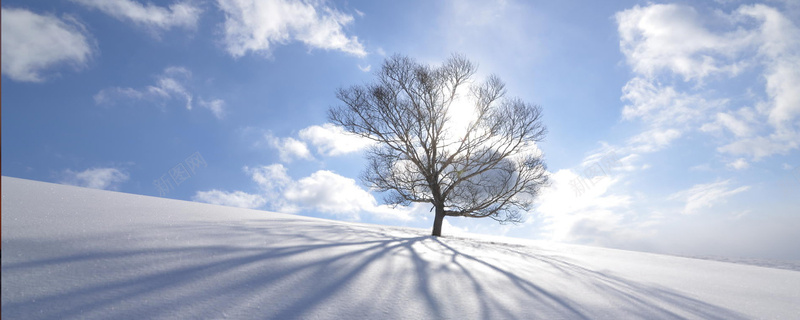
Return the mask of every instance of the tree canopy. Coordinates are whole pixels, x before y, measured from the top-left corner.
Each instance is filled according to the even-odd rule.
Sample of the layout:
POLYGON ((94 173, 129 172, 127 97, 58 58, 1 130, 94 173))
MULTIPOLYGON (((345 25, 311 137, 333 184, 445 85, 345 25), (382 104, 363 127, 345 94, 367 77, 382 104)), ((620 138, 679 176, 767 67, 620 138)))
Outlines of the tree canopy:
POLYGON ((386 58, 373 83, 338 89, 336 97, 345 104, 329 109, 329 120, 350 132, 378 142, 366 152, 369 164, 361 179, 375 190, 386 193, 385 202, 394 205, 409 205, 414 202, 430 203, 436 211, 432 235, 440 236, 444 216, 488 217, 501 222, 520 222, 520 210, 529 210, 532 201, 549 180, 542 154, 535 145, 545 137, 546 129, 541 120, 542 107, 506 95, 505 85, 499 77, 492 75, 480 82, 473 81, 477 66, 463 56, 454 54, 439 66, 424 65, 407 56, 396 55, 386 58))

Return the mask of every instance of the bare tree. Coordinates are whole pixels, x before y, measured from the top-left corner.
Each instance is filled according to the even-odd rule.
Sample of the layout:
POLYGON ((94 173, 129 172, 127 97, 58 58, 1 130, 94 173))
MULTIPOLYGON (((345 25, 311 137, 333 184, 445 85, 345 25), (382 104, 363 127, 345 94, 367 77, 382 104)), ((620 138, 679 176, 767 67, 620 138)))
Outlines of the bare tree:
POLYGON ((336 97, 345 104, 329 109, 329 119, 348 131, 379 142, 367 151, 369 166, 361 177, 373 190, 387 192, 386 203, 394 205, 409 205, 413 202, 431 203, 435 212, 432 236, 440 236, 444 216, 489 217, 501 222, 517 222, 521 220, 520 209, 529 210, 531 202, 548 181, 545 164, 534 143, 544 139, 546 130, 541 121, 541 108, 516 98, 507 98, 504 84, 497 76, 490 76, 482 83, 472 83, 476 66, 461 55, 453 55, 440 66, 423 65, 406 56, 394 55, 386 60, 378 72, 374 83, 338 89, 336 97), (457 110, 473 114, 471 120, 459 127, 451 120, 454 107, 463 107, 465 99, 469 105, 468 110, 457 110))

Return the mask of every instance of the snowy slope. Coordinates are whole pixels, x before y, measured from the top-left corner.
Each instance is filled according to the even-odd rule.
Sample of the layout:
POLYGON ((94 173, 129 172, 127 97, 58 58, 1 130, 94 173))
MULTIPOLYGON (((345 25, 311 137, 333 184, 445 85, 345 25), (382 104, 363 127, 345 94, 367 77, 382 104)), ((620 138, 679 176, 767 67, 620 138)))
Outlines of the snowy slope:
POLYGON ((705 319, 800 319, 800 272, 720 262, 598 248, 519 241, 512 244, 477 236, 433 238, 424 230, 357 224, 88 189, 2 177, 2 319, 144 319, 151 318, 234 319, 580 319, 663 319, 682 318, 705 319))

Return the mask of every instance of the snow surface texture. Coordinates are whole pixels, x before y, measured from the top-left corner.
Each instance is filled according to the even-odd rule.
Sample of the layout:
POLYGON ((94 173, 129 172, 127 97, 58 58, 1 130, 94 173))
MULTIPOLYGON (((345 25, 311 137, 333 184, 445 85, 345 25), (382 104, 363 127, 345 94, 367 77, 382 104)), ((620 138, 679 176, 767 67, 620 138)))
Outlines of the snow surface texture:
POLYGON ((2 319, 222 319, 620 319, 702 319, 800 319, 800 272, 721 262, 607 249, 518 240, 513 244, 494 238, 475 236, 433 238, 424 230, 338 222, 290 215, 141 196, 2 177, 2 319))

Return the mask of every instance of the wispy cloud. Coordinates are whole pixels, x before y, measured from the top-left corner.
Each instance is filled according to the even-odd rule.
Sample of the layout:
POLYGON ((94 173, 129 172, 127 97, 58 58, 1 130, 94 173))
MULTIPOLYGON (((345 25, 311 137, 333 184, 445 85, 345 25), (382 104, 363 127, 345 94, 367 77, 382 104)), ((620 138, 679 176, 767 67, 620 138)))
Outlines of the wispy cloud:
POLYGON ((361 57, 368 55, 356 36, 347 36, 343 28, 354 21, 352 16, 341 12, 322 1, 276 0, 218 0, 218 6, 225 14, 224 31, 224 42, 228 52, 234 57, 240 57, 250 52, 269 56, 274 46, 296 41, 303 43, 311 49, 337 50, 361 57))
POLYGON ((782 132, 777 132, 764 136, 750 137, 736 140, 724 146, 718 147, 717 150, 724 153, 736 156, 747 156, 757 161, 775 154, 785 154, 792 150, 797 149, 800 144, 800 133, 793 131, 784 131, 782 132))
POLYGON ((47 77, 46 72, 60 65, 68 65, 78 69, 86 66, 96 51, 91 36, 81 23, 68 15, 61 18, 50 15, 41 15, 24 9, 2 8, 2 25, 0 29, 2 33, 2 74, 15 81, 34 82, 43 82, 47 77))
POLYGON ((667 146, 682 135, 681 131, 673 128, 665 129, 660 129, 656 128, 641 133, 631 138, 627 141, 632 151, 636 152, 645 153, 659 151, 667 146))
POLYGON ((757 124, 755 120, 757 119, 757 113, 751 108, 744 107, 734 112, 721 112, 716 114, 716 118, 711 122, 705 124, 699 129, 702 131, 716 133, 720 133, 724 129, 738 137, 745 137, 752 136, 755 132, 757 124))
MULTIPOLYGON (((166 68, 162 73, 155 76, 156 80, 154 84, 140 89, 136 89, 128 87, 115 87, 104 89, 94 95, 95 103, 99 105, 113 105, 120 101, 131 101, 144 100, 158 103, 163 105, 170 101, 177 100, 183 100, 186 110, 192 110, 195 95, 188 87, 192 79, 192 73, 187 68, 176 66, 171 66, 166 68)), ((200 106, 208 109, 219 119, 223 119, 225 112, 225 104, 223 100, 219 99, 214 99, 207 101, 200 98, 200 106)))
POLYGON ((116 190, 120 185, 129 179, 129 174, 126 173, 119 169, 106 167, 107 168, 92 168, 78 172, 67 169, 62 174, 63 178, 58 182, 65 184, 91 188, 100 189, 116 190))
POLYGON ((128 0, 71 0, 74 2, 90 8, 98 10, 119 20, 133 23, 139 26, 155 31, 169 30, 173 28, 195 29, 202 11, 200 8, 188 2, 179 2, 169 5, 169 7, 161 7, 151 3, 143 4, 136 1, 128 0))
POLYGON ((731 180, 725 180, 716 182, 704 184, 699 184, 695 185, 689 189, 678 192, 670 196, 670 199, 685 201, 685 206, 682 212, 685 214, 693 214, 700 213, 703 209, 707 209, 724 202, 730 197, 736 194, 749 190, 750 186, 743 186, 733 189, 731 187, 731 180))
POLYGON ((199 103, 201 107, 207 108, 219 119, 224 118, 226 112, 225 107, 225 102, 220 99, 215 99, 208 101, 200 99, 199 103))

